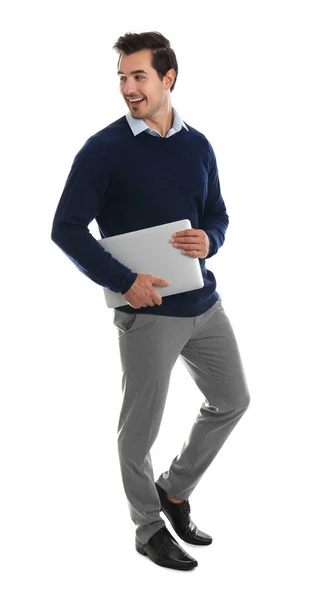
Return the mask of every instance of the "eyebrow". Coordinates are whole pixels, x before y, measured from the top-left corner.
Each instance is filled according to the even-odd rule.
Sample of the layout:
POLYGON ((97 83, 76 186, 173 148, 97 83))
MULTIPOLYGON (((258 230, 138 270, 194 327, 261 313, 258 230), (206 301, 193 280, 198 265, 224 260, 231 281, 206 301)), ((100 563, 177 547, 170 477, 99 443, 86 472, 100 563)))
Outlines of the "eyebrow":
MULTIPOLYGON (((144 70, 134 70, 136 71, 132 71, 131 74, 142 73, 149 74, 144 70)), ((124 74, 123 72, 119 71, 117 72, 118 76, 120 74, 124 74)))

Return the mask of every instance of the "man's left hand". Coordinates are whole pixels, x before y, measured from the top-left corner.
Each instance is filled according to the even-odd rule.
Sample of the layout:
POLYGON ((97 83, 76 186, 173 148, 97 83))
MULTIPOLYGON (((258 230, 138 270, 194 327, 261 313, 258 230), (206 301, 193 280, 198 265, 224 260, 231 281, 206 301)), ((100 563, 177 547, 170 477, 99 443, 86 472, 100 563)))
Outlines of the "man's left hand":
POLYGON ((207 258, 209 251, 210 241, 208 236, 204 230, 200 229, 185 229, 187 230, 180 231, 173 234, 171 240, 170 238, 170 243, 173 243, 174 247, 182 249, 182 254, 198 258, 207 258))

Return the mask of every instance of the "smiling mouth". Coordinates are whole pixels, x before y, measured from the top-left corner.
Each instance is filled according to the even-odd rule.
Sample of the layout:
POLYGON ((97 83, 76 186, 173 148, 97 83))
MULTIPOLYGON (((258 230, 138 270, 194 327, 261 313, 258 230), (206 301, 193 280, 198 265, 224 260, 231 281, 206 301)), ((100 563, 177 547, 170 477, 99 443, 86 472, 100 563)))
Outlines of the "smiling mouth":
POLYGON ((142 100, 136 101, 135 102, 130 100, 131 99, 127 99, 129 104, 132 106, 136 107, 137 106, 143 102, 144 100, 145 102, 145 98, 140 99, 142 100))

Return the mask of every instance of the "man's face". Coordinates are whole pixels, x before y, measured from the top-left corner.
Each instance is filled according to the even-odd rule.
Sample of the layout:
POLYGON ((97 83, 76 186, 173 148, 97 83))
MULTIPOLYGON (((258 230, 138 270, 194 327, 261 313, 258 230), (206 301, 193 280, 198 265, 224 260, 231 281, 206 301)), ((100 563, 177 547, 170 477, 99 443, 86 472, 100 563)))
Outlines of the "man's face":
POLYGON ((118 69, 118 75, 120 83, 120 91, 131 113, 134 118, 142 119, 152 117, 164 104, 167 105, 169 95, 170 83, 174 80, 175 72, 172 68, 165 77, 161 81, 156 71, 151 65, 151 60, 152 54, 150 49, 145 49, 127 56, 122 53, 118 69), (144 98, 139 103, 134 103, 129 99, 137 99, 144 98))

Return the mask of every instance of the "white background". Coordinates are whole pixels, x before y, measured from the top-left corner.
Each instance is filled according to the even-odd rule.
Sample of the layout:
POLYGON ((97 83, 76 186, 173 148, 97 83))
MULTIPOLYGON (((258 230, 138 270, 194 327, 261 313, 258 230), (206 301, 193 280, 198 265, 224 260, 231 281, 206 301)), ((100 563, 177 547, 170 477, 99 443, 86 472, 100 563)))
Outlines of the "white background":
MULTIPOLYGON (((320 2, 202 1, 191 5, 173 2, 18 2, 1 10, 2 151, 1 204, 2 308, 1 493, 1 595, 4 600, 31 598, 53 600, 124 598, 196 598, 202 595, 222 600, 307 598, 322 599, 323 505, 323 285, 322 212, 323 196, 323 20, 320 15, 320 2), (214 537, 208 548, 181 544, 200 564, 191 572, 163 569, 135 551, 134 530, 121 480, 117 450, 117 423, 122 400, 118 337, 100 287, 84 276, 50 239, 53 217, 75 154, 91 135, 128 112, 117 83, 117 53, 111 48, 121 34, 157 30, 169 39, 178 59, 179 75, 171 102, 186 122, 205 134, 215 149, 223 195, 230 221, 225 242, 217 255, 208 260, 239 344, 251 395, 250 406, 191 496, 192 517, 197 526, 214 537)), ((160 433, 151 451, 156 479, 178 453, 204 398, 179 360, 174 369, 160 433)), ((100 237, 95 221, 89 227, 96 239, 100 237)))

